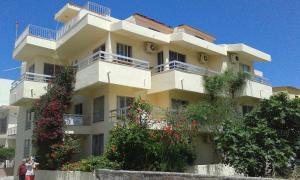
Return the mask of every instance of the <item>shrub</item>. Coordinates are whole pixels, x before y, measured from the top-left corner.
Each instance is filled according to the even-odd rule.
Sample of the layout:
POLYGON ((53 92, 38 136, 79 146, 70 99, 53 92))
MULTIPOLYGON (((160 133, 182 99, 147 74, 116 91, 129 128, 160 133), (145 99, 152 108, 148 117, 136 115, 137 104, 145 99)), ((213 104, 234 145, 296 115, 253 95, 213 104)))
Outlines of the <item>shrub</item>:
POLYGON ((15 153, 15 149, 13 148, 6 148, 2 147, 1 149, 0 147, 0 161, 2 162, 6 160, 10 160, 14 158, 15 153))
POLYGON ((228 121, 224 123, 224 131, 216 137, 217 147, 223 154, 224 162, 232 166, 239 172, 251 176, 289 176, 293 170, 295 164, 295 160, 298 154, 299 158, 300 120, 300 100, 290 100, 285 94, 278 94, 280 95, 273 96, 268 100, 264 100, 259 103, 258 107, 245 117, 243 123, 238 124, 228 121))
POLYGON ((185 167, 192 164, 195 158, 192 146, 189 142, 191 135, 190 130, 191 125, 184 120, 174 122, 172 116, 167 116, 167 119, 162 122, 157 122, 165 124, 164 129, 162 130, 150 130, 151 125, 148 120, 150 119, 151 106, 140 98, 135 100, 133 104, 128 110, 129 114, 127 121, 129 121, 121 126, 117 126, 112 129, 110 139, 104 155, 110 160, 114 162, 118 162, 121 166, 122 169, 133 170, 143 170, 166 171, 184 171, 185 167))
POLYGON ((95 170, 96 169, 120 169, 120 165, 117 163, 109 160, 104 156, 90 156, 89 158, 73 163, 68 163, 64 165, 63 164, 62 170, 65 171, 80 171, 91 172, 95 170))

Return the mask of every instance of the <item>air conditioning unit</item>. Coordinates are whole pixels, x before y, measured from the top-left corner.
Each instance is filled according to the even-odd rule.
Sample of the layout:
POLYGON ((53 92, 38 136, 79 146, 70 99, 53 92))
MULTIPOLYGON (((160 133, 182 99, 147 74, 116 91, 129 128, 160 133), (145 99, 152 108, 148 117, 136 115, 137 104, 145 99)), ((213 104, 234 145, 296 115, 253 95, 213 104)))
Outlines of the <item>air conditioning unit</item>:
POLYGON ((153 53, 157 52, 157 45, 151 42, 146 42, 145 45, 145 51, 148 53, 153 53))
POLYGON ((234 64, 239 63, 239 56, 236 54, 231 54, 230 57, 231 64, 232 62, 234 64))
POLYGON ((204 64, 206 64, 208 61, 208 56, 207 55, 203 53, 199 53, 198 58, 199 63, 204 64))

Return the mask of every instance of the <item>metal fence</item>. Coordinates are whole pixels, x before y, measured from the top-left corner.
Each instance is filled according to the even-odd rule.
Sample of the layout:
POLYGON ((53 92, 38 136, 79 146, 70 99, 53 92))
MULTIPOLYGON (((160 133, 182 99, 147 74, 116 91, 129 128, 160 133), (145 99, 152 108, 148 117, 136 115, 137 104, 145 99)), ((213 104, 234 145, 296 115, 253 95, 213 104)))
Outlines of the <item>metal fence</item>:
POLYGON ((149 62, 147 61, 137 59, 120 55, 115 54, 106 52, 104 51, 99 51, 95 53, 90 55, 87 57, 79 61, 75 66, 80 70, 88 66, 96 61, 104 61, 116 63, 130 66, 143 69, 149 69, 149 62))
POLYGON ((17 86, 22 82, 25 81, 29 81, 44 82, 48 82, 55 77, 53 77, 53 76, 41 74, 33 73, 29 72, 25 72, 21 77, 20 79, 14 81, 11 86, 11 90, 15 88, 17 86))

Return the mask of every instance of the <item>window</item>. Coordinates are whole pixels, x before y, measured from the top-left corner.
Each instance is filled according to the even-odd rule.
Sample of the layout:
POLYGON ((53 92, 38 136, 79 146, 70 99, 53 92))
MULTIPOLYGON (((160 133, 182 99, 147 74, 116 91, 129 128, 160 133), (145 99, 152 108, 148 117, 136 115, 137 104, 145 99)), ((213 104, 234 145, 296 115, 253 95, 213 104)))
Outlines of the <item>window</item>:
POLYGON ((173 51, 169 51, 169 57, 170 61, 174 61, 175 59, 175 61, 186 62, 186 56, 183 54, 178 53, 173 51))
POLYGON ((119 96, 117 98, 117 115, 118 117, 127 115, 127 109, 133 102, 134 98, 131 97, 119 96))
POLYGON ((28 158, 30 155, 30 149, 31 143, 30 139, 25 139, 24 142, 24 149, 23 156, 24 158, 28 158))
POLYGON ((242 106, 242 111, 243 115, 245 115, 249 113, 253 110, 253 106, 245 105, 242 106))
POLYGON ((249 65, 244 64, 240 64, 240 69, 243 73, 244 72, 250 73, 251 71, 251 69, 249 65))
POLYGON ((93 115, 93 122, 105 121, 104 120, 104 96, 100 96, 102 97, 98 97, 94 99, 94 103, 93 106, 94 104, 93 115))
POLYGON ((93 135, 92 138, 92 153, 94 156, 98 155, 102 155, 104 150, 104 136, 103 134, 99 134, 97 135, 93 135))
POLYGON ((62 66, 51 64, 45 63, 44 66, 44 74, 47 75, 54 76, 59 73, 61 72, 62 66))
MULTIPOLYGON (((132 48, 131 46, 118 43, 117 44, 117 54, 122 56, 131 57, 132 57, 132 48)), ((117 57, 119 58, 117 59, 128 62, 132 62, 132 61, 126 58, 117 57)))
POLYGON ((31 129, 31 125, 34 117, 34 112, 32 112, 29 110, 27 110, 26 113, 25 126, 25 130, 27 130, 31 129))
MULTIPOLYGON (((157 55, 157 65, 162 65, 164 63, 163 54, 163 50, 161 53, 160 51, 157 55)), ((157 71, 160 72, 164 70, 164 67, 162 66, 158 68, 157 71)))
POLYGON ((182 107, 184 107, 188 105, 190 103, 188 101, 184 100, 175 99, 171 99, 171 101, 172 109, 176 110, 182 107))
POLYGON ((94 53, 96 53, 100 51, 105 51, 105 44, 102 44, 102 45, 98 47, 93 50, 93 54, 95 54, 93 57, 93 60, 95 60, 99 58, 100 55, 100 59, 104 59, 104 54, 102 53, 98 54, 100 53, 96 54, 94 53))
MULTIPOLYGON (((30 67, 29 65, 28 72, 33 73, 35 72, 35 64, 32 64, 30 67)), ((29 75, 28 79, 29 77, 29 80, 34 80, 34 75, 29 75)))
POLYGON ((75 114, 82 115, 83 113, 83 107, 82 103, 78 104, 77 104, 74 106, 75 110, 75 114))
MULTIPOLYGON (((169 51, 169 58, 170 62, 173 61, 186 62, 186 56, 182 54, 172 51, 169 51)), ((175 63, 170 64, 170 69, 175 69, 173 68, 180 69, 186 69, 178 64, 180 63, 173 62, 175 63)))
POLYGON ((5 117, 0 119, 0 134, 6 134, 7 130, 7 116, 5 117))

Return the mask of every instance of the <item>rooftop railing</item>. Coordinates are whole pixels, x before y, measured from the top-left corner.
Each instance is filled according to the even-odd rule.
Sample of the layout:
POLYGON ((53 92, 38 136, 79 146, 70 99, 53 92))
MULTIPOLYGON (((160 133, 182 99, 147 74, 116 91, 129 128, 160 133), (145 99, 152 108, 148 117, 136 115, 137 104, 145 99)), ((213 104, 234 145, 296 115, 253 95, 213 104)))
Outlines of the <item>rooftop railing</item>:
POLYGON ((17 39, 15 43, 15 47, 17 47, 22 41, 26 36, 30 36, 37 37, 43 39, 54 41, 56 40, 56 31, 51 29, 46 28, 34 25, 28 25, 22 33, 17 39))
POLYGON ((33 73, 29 72, 25 72, 21 77, 20 79, 14 81, 11 86, 11 90, 18 86, 21 82, 25 81, 29 81, 44 82, 49 82, 52 78, 53 80, 53 76, 41 74, 33 73))
MULTIPOLYGON (((66 23, 56 31, 51 29, 46 28, 34 25, 28 25, 25 29, 20 35, 15 42, 15 48, 19 45, 26 36, 32 36, 48 40, 55 41, 62 37, 65 33, 69 31, 75 24, 77 24, 80 19, 78 15, 76 15, 76 16, 66 23)), ((92 2, 88 1, 85 5, 81 7, 81 8, 100 15, 104 17, 110 17, 111 12, 110 8, 108 8, 99 4, 92 2)))
POLYGON ((213 75, 218 74, 218 72, 201 67, 186 63, 178 61, 170 61, 170 62, 163 64, 157 66, 153 68, 153 73, 157 73, 166 71, 171 70, 177 70, 189 73, 197 74, 201 75, 205 75, 209 76, 213 75))
POLYGON ((97 61, 102 61, 115 63, 119 64, 126 65, 147 70, 149 69, 149 62, 147 61, 137 59, 120 55, 115 54, 106 52, 104 51, 99 51, 95 53, 90 55, 87 57, 79 61, 76 65, 79 71, 80 70, 84 68, 97 61))
POLYGON ((101 5, 100 4, 88 1, 85 6, 82 7, 85 8, 90 11, 98 14, 104 16, 108 16, 108 18, 111 14, 111 9, 101 5))

